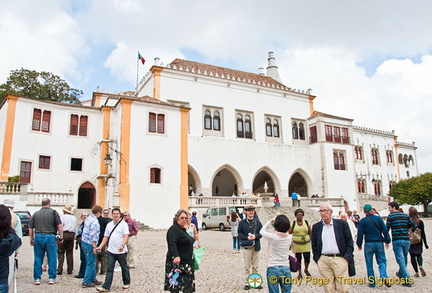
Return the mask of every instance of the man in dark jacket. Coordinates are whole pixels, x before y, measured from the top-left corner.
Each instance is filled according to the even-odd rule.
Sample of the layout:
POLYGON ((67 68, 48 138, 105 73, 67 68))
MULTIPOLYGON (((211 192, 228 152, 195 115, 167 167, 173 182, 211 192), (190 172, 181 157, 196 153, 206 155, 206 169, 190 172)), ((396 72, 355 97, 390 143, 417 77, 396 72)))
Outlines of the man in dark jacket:
POLYGON ((379 269, 380 277, 386 286, 390 287, 391 285, 388 279, 386 268, 386 256, 383 243, 385 242, 385 249, 388 249, 391 241, 387 228, 383 220, 378 216, 371 213, 373 207, 369 204, 366 204, 363 208, 363 210, 366 215, 358 224, 357 238, 356 242, 359 250, 362 250, 363 237, 365 241, 364 253, 368 277, 369 287, 375 287, 377 283, 382 285, 382 283, 375 279, 373 264, 373 256, 376 255, 376 258, 379 269))
MULTIPOLYGON (((250 288, 247 282, 248 277, 251 273, 258 273, 259 256, 259 252, 261 248, 260 243, 261 234, 259 232, 263 226, 257 217, 255 217, 255 206, 246 206, 244 209, 246 212, 247 217, 239 223, 238 231, 238 235, 240 239, 240 244, 243 249, 244 266, 245 272, 246 284, 243 290, 249 290, 250 288), (246 241, 248 245, 254 242, 253 247, 245 247, 246 241)), ((262 290, 262 285, 257 288, 262 290)))
POLYGON ((317 263, 320 274, 323 279, 329 280, 328 284, 324 284, 325 292, 348 292, 348 285, 343 280, 347 280, 351 274, 349 274, 349 263, 353 264, 353 239, 347 222, 339 219, 332 218, 332 206, 328 203, 322 203, 319 210, 322 220, 313 225, 312 232, 312 242, 313 260, 317 263), (342 280, 341 283, 337 280, 342 280))

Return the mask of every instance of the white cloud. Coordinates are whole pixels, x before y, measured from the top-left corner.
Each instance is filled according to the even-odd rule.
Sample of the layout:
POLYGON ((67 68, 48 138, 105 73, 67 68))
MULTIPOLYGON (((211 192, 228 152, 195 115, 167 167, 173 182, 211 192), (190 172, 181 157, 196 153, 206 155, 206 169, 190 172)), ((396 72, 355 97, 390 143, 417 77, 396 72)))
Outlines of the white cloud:
POLYGON ((176 58, 184 58, 185 49, 200 54, 199 61, 254 72, 261 66, 266 67, 267 51, 274 51, 283 82, 290 87, 305 89, 312 88, 317 97, 315 104, 317 110, 356 119, 354 124, 387 130, 394 129, 403 142, 416 141, 421 171, 432 170, 432 157, 427 150, 432 149, 431 131, 427 128, 432 110, 431 90, 428 85, 432 71, 432 20, 430 16, 432 1, 420 0, 413 3, 402 0, 365 1, 278 0, 267 2, 256 0, 224 0, 216 1, 186 0, 182 1, 172 0, 159 1, 147 0, 47 0, 33 1, 0 1, 0 43, 0 83, 5 81, 10 71, 21 67, 52 72, 81 85, 89 85, 93 90, 96 85, 106 88, 121 82, 133 89, 136 82, 137 50, 146 58, 146 65, 139 67, 141 77, 150 68, 156 55, 166 64, 176 58))

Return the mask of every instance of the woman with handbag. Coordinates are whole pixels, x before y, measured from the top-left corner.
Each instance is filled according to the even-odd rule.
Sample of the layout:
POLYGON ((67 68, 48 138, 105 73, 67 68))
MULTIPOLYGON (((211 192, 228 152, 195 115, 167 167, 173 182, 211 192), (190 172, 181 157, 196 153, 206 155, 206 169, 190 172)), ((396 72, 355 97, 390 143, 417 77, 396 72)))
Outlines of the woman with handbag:
POLYGON ((173 221, 173 225, 168 229, 166 237, 167 240, 168 250, 166 257, 166 261, 165 280, 164 291, 177 292, 195 292, 194 264, 193 257, 193 246, 195 239, 189 235, 185 228, 188 222, 188 211, 181 209, 175 214, 173 221))
POLYGON ((278 293, 280 288, 282 293, 291 292, 292 285, 291 278, 291 274, 289 256, 289 249, 292 243, 292 236, 288 234, 288 230, 290 227, 290 220, 284 215, 279 215, 274 220, 270 220, 264 225, 260 231, 260 234, 269 242, 269 248, 267 270, 267 282, 269 293, 278 293), (266 231, 268 227, 273 226, 275 230, 275 233, 271 233, 266 231))
MULTIPOLYGON (((304 215, 304 210, 300 208, 295 210, 294 214, 296 218, 293 222, 289 230, 289 234, 293 235, 294 250, 298 261, 301 265, 302 257, 304 257, 304 261, 305 269, 304 271, 307 276, 311 276, 308 269, 310 263, 311 241, 311 228, 306 220, 303 219, 304 215)), ((300 279, 302 278, 302 274, 301 269, 299 269, 297 278, 300 279)))
POLYGON ((423 248, 423 242, 427 250, 429 248, 426 237, 424 223, 419 217, 417 209, 414 207, 409 207, 409 216, 414 222, 417 226, 417 230, 420 229, 421 238, 418 243, 412 243, 417 241, 411 240, 409 251, 412 266, 415 271, 414 277, 419 277, 419 269, 422 276, 425 277, 426 273, 423 268, 423 260, 422 256, 423 248))

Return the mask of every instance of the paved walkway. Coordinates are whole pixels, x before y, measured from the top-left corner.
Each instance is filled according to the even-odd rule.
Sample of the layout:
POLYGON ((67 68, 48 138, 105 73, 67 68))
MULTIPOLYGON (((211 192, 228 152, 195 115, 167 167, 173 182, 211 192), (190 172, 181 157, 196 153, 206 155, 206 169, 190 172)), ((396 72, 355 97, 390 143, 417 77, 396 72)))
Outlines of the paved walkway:
MULTIPOLYGON (((220 293, 243 292, 243 262, 241 254, 231 254, 232 239, 229 231, 221 232, 214 229, 200 232, 201 242, 206 249, 206 253, 200 270, 196 272, 196 278, 197 292, 211 292, 220 293)), ((121 290, 121 273, 116 271, 111 292, 163 292, 164 270, 164 264, 166 249, 165 231, 142 231, 138 236, 138 267, 131 270, 131 288, 127 290, 121 290)), ((70 275, 64 274, 58 277, 59 284, 53 285, 47 285, 48 279, 46 272, 42 277, 42 284, 38 286, 33 285, 33 250, 29 243, 29 237, 25 236, 19 257, 19 270, 17 279, 19 292, 97 292, 92 288, 85 289, 81 288, 81 279, 74 278, 79 266, 79 250, 74 251, 75 265, 74 274, 70 275)), ((414 279, 415 284, 411 289, 394 284, 391 288, 381 287, 371 289, 365 284, 358 284, 350 286, 350 292, 432 292, 432 257, 429 249, 424 251, 424 268, 429 275, 414 279)), ((356 277, 366 281, 366 271, 362 253, 355 249, 355 256, 357 273, 356 277)), ((292 292, 324 292, 323 288, 311 282, 304 283, 304 279, 302 285, 294 285, 292 292)), ((391 246, 387 252, 389 277, 393 276, 398 269, 391 246)), ((267 244, 264 239, 262 246, 261 260, 259 269, 261 274, 265 279, 265 260, 267 248, 267 244)), ((426 231, 432 246, 432 220, 425 220, 426 231)), ((310 266, 311 277, 319 277, 316 264, 312 262, 310 266)), ((248 292, 268 292, 266 284, 264 284, 264 290, 251 290, 248 292)), ((98 279, 104 281, 104 276, 98 275, 98 279)), ((409 263, 409 270, 412 275, 413 271, 409 263)))

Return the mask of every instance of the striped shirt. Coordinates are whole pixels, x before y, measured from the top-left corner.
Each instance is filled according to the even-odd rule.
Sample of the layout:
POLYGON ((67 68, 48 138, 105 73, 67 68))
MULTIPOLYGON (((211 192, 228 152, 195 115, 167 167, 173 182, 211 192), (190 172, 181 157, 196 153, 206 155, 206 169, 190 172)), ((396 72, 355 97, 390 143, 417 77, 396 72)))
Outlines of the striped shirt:
POLYGON ((411 228, 414 232, 417 227, 415 223, 413 221, 407 214, 400 212, 396 212, 389 214, 386 225, 388 230, 390 230, 391 228, 392 241, 403 240, 409 241, 409 236, 408 229, 411 228))

